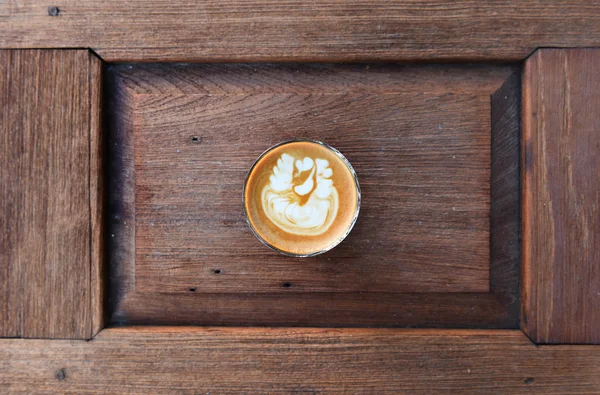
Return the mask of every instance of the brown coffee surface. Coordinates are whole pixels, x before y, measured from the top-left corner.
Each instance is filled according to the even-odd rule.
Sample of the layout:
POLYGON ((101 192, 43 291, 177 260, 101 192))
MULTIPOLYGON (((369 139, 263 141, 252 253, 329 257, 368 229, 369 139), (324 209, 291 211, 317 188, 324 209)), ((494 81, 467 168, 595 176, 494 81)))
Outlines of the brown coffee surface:
POLYGON ((244 205, 250 225, 258 236, 267 244, 285 253, 297 255, 313 254, 327 249, 338 242, 347 232, 353 223, 358 206, 358 187, 352 171, 338 154, 324 145, 310 141, 294 141, 277 146, 268 151, 255 163, 247 179, 244 194, 244 205))

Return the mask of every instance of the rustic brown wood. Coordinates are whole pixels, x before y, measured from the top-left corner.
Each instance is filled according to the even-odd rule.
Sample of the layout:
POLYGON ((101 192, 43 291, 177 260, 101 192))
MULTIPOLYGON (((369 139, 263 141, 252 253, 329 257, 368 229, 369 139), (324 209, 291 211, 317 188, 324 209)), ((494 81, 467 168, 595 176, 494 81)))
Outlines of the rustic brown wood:
MULTIPOLYGON (((279 78, 293 81, 276 93, 266 93, 264 86, 258 94, 248 88, 245 93, 225 94, 138 94, 133 96, 135 153, 136 217, 136 290, 153 292, 187 292, 190 287, 201 293, 274 292, 287 282, 298 292, 487 292, 489 288, 489 225, 490 103, 489 94, 457 94, 453 91, 423 94, 418 80, 412 82, 413 87, 387 87, 383 92, 369 86, 370 70, 362 69, 363 93, 348 93, 346 89, 323 89, 318 94, 296 92, 293 70, 281 71, 279 78), (343 244, 323 256, 301 260, 284 257, 265 248, 250 231, 241 212, 240 192, 248 169, 261 152, 274 144, 296 137, 305 137, 324 141, 341 150, 352 163, 359 177, 363 196, 359 219, 353 231, 343 244), (196 134, 202 140, 199 144, 192 140, 196 134)), ((313 73, 315 85, 345 71, 331 68, 325 73, 313 73)), ((252 70, 243 67, 234 77, 243 80, 252 70)), ((387 67, 386 73, 403 73, 401 68, 387 67)), ((211 82, 219 85, 219 79, 209 78, 211 82)))
POLYGON ((525 64, 523 92, 523 303, 522 327, 536 343, 600 343, 600 155, 600 93, 600 50, 589 49, 579 50, 543 49, 535 53, 525 64))
POLYGON ((108 314, 112 316, 127 294, 135 289, 135 221, 135 174, 133 170, 134 141, 132 111, 130 107, 131 103, 131 95, 115 77, 115 73, 105 72, 103 88, 105 95, 103 118, 105 126, 107 155, 105 170, 107 183, 106 244, 108 266, 107 289, 110 293, 108 297, 108 314))
POLYGON ((19 236, 16 230, 18 226, 16 221, 19 216, 19 191, 11 184, 17 181, 14 177, 19 175, 19 151, 15 145, 15 139, 19 137, 17 132, 9 133, 15 126, 17 109, 12 105, 11 88, 12 83, 18 82, 18 62, 13 51, 0 51, 0 211, 0 337, 15 337, 21 335, 21 316, 22 296, 20 280, 21 279, 20 270, 18 245, 19 236))
POLYGON ((5 306, 0 325, 2 335, 13 336, 51 338, 89 338, 91 333, 90 298, 90 164, 90 55, 88 51, 32 50, 28 51, 2 51, 2 102, 0 106, 2 113, 1 147, 2 157, 2 201, 1 233, 5 234, 2 246, 2 268, 9 273, 0 293, 8 302, 8 312, 5 306))
POLYGON ((365 65, 316 63, 296 64, 221 64, 157 63, 151 64, 119 65, 112 68, 112 74, 118 74, 118 85, 135 95, 152 94, 170 94, 174 95, 195 94, 228 95, 254 93, 271 94, 289 92, 304 94, 333 92, 360 93, 379 93, 418 92, 425 94, 442 94, 450 92, 457 94, 488 94, 498 89, 511 74, 518 70, 518 67, 508 65, 503 67, 475 65, 434 64, 404 65, 370 64, 365 65))
MULTIPOLYGON (((113 321, 119 323, 286 324, 309 325, 393 325, 515 327, 518 302, 517 259, 500 261, 490 268, 489 238, 490 128, 490 96, 516 69, 512 67, 435 66, 227 65, 128 65, 109 68, 106 91, 112 92, 107 111, 110 126, 111 170, 111 280, 113 321), (242 217, 238 192, 249 164, 267 146, 298 135, 324 139, 343 149, 357 169, 365 197, 359 222, 346 243, 320 258, 298 261, 272 254, 253 238, 242 217), (396 191, 390 203, 375 186, 393 184, 396 191), (496 294, 444 294, 440 292, 488 292, 491 272, 496 294), (243 302, 235 293, 263 292, 267 296, 251 295, 243 302), (439 117, 422 116, 421 108, 434 108, 439 117), (283 308, 271 312, 268 296, 283 308), (225 170, 221 152, 231 153, 225 170), (371 296, 346 294, 355 291, 378 293, 371 296), (420 296, 400 292, 438 292, 420 296), (378 231, 379 243, 368 235, 378 231), (369 155, 377 151, 377 164, 369 155), (391 154, 395 162, 383 161, 391 154), (165 292, 187 294, 165 296, 165 292), (317 295, 303 299, 307 292, 317 295), (328 306, 313 311, 318 304, 328 306), (387 229, 401 229, 392 234, 387 229)), ((500 201, 506 192, 516 194, 519 175, 514 172, 499 173, 500 201)), ((503 123, 491 126, 515 145, 519 136, 502 131, 518 124, 518 105, 503 123)), ((508 253, 518 252, 518 235, 509 233, 508 253)), ((518 85, 510 84, 504 91, 516 98, 518 85)), ((513 204, 513 212, 518 212, 518 201, 508 199, 503 207, 513 204)))
POLYGON ((100 331, 105 325, 105 292, 106 284, 105 245, 104 240, 105 236, 104 227, 105 220, 104 215, 104 196, 105 190, 103 165, 104 141, 104 134, 102 130, 102 119, 101 115, 102 99, 102 61, 96 56, 90 53, 90 178, 90 210, 91 232, 91 292, 92 336, 100 331))
POLYGON ((405 93, 398 94, 376 94, 347 95, 342 92, 303 95, 294 93, 222 96, 189 95, 181 96, 144 95, 134 97, 136 214, 136 289, 154 292, 188 292, 189 286, 202 293, 272 292, 289 282, 299 292, 487 292, 489 288, 489 222, 490 108, 489 95, 428 95, 405 93), (268 147, 294 137, 307 137, 326 142, 341 150, 351 162, 359 177, 362 193, 361 212, 356 226, 344 242, 331 252, 314 258, 290 259, 268 249, 253 236, 242 215, 240 194, 245 176, 253 161, 268 147), (191 141, 195 134, 201 135, 201 145, 191 141))
POLYGON ((300 0, 280 2, 203 0, 171 3, 143 0, 123 2, 119 0, 64 0, 56 4, 34 0, 14 0, 0 4, 0 48, 91 48, 107 61, 352 61, 440 60, 521 60, 538 47, 595 46, 600 40, 600 8, 597 1, 579 0, 544 2, 539 0, 482 2, 477 0, 462 0, 449 3, 430 0, 339 1, 333 0, 310 3, 300 0))
POLYGON ((492 149, 491 180, 490 243, 490 258, 491 266, 490 287, 491 291, 505 307, 509 316, 517 317, 520 312, 519 283, 520 259, 520 154, 520 123, 521 119, 520 74, 515 72, 491 97, 492 149))
POLYGON ((390 393, 538 393, 542 394, 597 393, 600 389, 600 350, 591 346, 533 346, 521 331, 464 331, 363 329, 334 330, 330 329, 204 328, 123 328, 102 331, 93 341, 0 340, 0 383, 7 392, 99 393, 150 392, 202 393, 390 393))
POLYGON ((114 292, 120 297, 111 317, 111 323, 115 325, 201 325, 246 326, 363 327, 481 328, 518 328, 518 317, 509 306, 504 305, 497 296, 491 293, 463 293, 443 294, 425 293, 417 294, 333 293, 213 294, 191 295, 138 292, 134 290, 120 288, 114 292))

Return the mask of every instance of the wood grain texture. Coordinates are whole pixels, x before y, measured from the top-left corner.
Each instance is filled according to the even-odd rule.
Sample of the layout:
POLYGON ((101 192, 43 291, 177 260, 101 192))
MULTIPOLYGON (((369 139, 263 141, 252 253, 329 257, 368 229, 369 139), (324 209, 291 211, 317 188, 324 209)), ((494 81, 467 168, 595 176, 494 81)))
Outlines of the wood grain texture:
POLYGON ((600 343, 600 155, 600 73, 600 50, 571 50, 547 49, 536 52, 526 63, 524 71, 523 98, 523 303, 522 327, 536 343, 600 343))
POLYGON ((490 104, 488 95, 423 95, 406 91, 402 93, 347 95, 339 91, 316 95, 291 93, 212 96, 198 95, 139 95, 134 97, 136 200, 136 289, 152 292, 188 292, 190 286, 203 293, 274 292, 287 282, 297 292, 487 292, 489 288, 489 230, 490 104), (362 193, 360 216, 351 234, 334 250, 314 258, 291 259, 269 250, 251 233, 241 210, 240 192, 247 172, 255 159, 269 146, 296 137, 304 137, 326 142, 340 150, 352 164, 358 175, 362 193), (195 134, 203 140, 199 145, 191 140, 195 134))
POLYGON ((104 133, 102 127, 102 61, 96 56, 90 53, 90 212, 91 234, 91 302, 92 336, 104 328, 106 311, 105 306, 106 271, 105 252, 105 220, 104 216, 105 208, 104 200, 105 194, 105 177, 103 156, 105 151, 104 133))
POLYGON ((106 245, 108 268, 107 284, 106 288, 109 292, 107 304, 110 321, 114 321, 112 316, 127 294, 135 289, 135 188, 133 120, 131 106, 131 94, 119 82, 114 73, 106 72, 103 80, 104 100, 103 120, 106 127, 106 183, 107 187, 106 202, 106 245))
POLYGON ((21 309, 23 295, 21 291, 21 266, 19 262, 19 236, 16 231, 19 212, 20 193, 14 184, 18 180, 12 177, 18 176, 20 171, 19 151, 14 147, 15 139, 19 137, 17 132, 8 132, 17 128, 17 111, 12 104, 12 88, 13 78, 18 81, 18 59, 13 51, 0 51, 0 185, 0 317, 0 337, 16 337, 21 335, 21 309))
POLYGON ((132 392, 200 394, 233 393, 416 393, 420 394, 436 392, 465 394, 512 393, 562 394, 567 393, 597 393, 600 389, 600 350, 591 346, 533 346, 521 331, 468 331, 357 329, 334 330, 330 329, 202 328, 129 328, 104 330, 91 342, 4 339, 0 343, 0 384, 7 392, 99 393, 128 393, 132 392))
POLYGON ((491 328, 517 328, 519 324, 518 317, 504 300, 491 293, 424 293, 418 294, 330 293, 216 294, 174 294, 141 292, 133 289, 120 288, 114 292, 120 298, 117 305, 113 308, 110 322, 114 325, 207 325, 230 326, 349 327, 491 328))
POLYGON ((2 267, 8 274, 0 293, 8 303, 8 310, 0 321, 1 332, 8 336, 51 338, 89 338, 91 333, 90 298, 90 121, 90 56, 88 51, 32 50, 28 51, 2 51, 2 106, 1 152, 3 161, 1 202, 3 212, 0 221, 3 237, 2 254, 2 267))
MULTIPOLYGON (((136 193, 136 290, 152 292, 167 292, 230 293, 275 292, 285 283, 291 292, 487 292, 489 288, 489 222, 490 106, 489 95, 457 94, 453 91, 423 94, 420 85, 434 85, 430 82, 412 81, 412 87, 387 86, 382 93, 378 88, 383 72, 374 72, 375 87, 369 87, 371 70, 362 69, 363 93, 349 93, 336 85, 347 71, 331 68, 319 75, 313 70, 314 84, 322 86, 320 93, 298 93, 294 72, 287 67, 279 72, 279 80, 291 81, 271 94, 262 86, 257 94, 247 86, 246 75, 253 76, 255 70, 239 67, 236 79, 244 81, 234 94, 152 93, 137 94, 133 96, 136 193), (342 245, 319 257, 298 260, 285 257, 266 249, 251 233, 241 211, 239 194, 249 167, 266 148, 297 136, 324 141, 341 150, 353 165, 359 177, 362 193, 361 213, 356 226, 342 245), (195 135, 203 141, 192 141, 195 135)), ((402 68, 387 67, 387 74, 402 73, 402 68)), ((217 77, 208 80, 221 86, 217 77)))
POLYGON ((124 2, 117 0, 64 0, 56 4, 34 0, 14 0, 0 4, 0 48, 91 48, 107 61, 329 61, 466 60, 521 60, 538 47, 595 46, 600 41, 600 4, 594 0, 558 0, 550 3, 540 0, 483 2, 476 0, 463 0, 450 3, 436 0, 325 1, 308 3, 298 0, 273 2, 232 0, 228 1, 203 0, 168 3, 157 0, 139 0, 124 2), (50 16, 48 9, 54 5, 58 8, 55 16, 50 16))
MULTIPOLYGON (((490 97, 516 69, 510 66, 262 65, 176 65, 126 65, 110 67, 107 74, 110 161, 111 219, 111 314, 113 323, 159 323, 168 324, 361 326, 365 325, 514 327, 519 322, 513 306, 518 305, 518 261, 490 260, 489 243, 490 166, 495 154, 490 146, 490 97), (354 239, 320 258, 299 262, 273 254, 256 241, 245 224, 238 194, 247 168, 265 147, 298 135, 323 139, 342 149, 357 169, 365 197, 360 222, 349 237, 354 239), (396 188, 390 202, 376 185, 396 188), (437 117, 425 116, 423 108, 435 108, 437 117), (493 293, 488 295, 490 276, 495 276, 493 293), (380 243, 367 236, 370 231, 379 234, 380 243), (475 267, 475 277, 463 276, 475 267), (381 221, 394 223, 391 227, 381 226, 381 221), (400 229, 392 235, 386 228, 400 229)), ((518 189, 518 173, 499 173, 504 189, 497 199, 518 189)), ((518 109, 513 108, 493 129, 518 130, 518 109)), ((504 132, 506 141, 516 144, 519 135, 504 132)), ((518 85, 509 84, 506 94, 518 95, 518 85)))
POLYGON ((427 94, 442 94, 451 92, 455 94, 487 94, 496 91, 512 73, 519 69, 513 65, 498 66, 438 64, 403 65, 377 64, 337 64, 315 63, 285 64, 280 63, 218 64, 158 63, 156 64, 140 64, 116 65, 110 69, 119 76, 118 84, 133 94, 166 94, 180 95, 189 94, 230 95, 256 93, 271 94, 290 92, 301 94, 316 94, 330 92, 342 92, 350 94, 397 93, 406 91, 427 94))
POLYGON ((519 282, 520 260, 521 256, 520 245, 520 150, 521 96, 520 98, 521 84, 520 73, 513 73, 491 97, 492 153, 491 176, 490 233, 490 263, 491 261, 490 289, 509 312, 510 316, 518 316, 520 311, 519 282))

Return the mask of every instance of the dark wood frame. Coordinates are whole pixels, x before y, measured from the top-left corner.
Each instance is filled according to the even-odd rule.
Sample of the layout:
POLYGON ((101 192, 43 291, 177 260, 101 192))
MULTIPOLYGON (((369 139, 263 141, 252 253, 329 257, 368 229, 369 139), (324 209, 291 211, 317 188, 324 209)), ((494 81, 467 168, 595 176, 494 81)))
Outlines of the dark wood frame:
MULTIPOLYGON (((27 178, 32 163, 50 163, 63 153, 88 154, 77 171, 84 179, 53 173, 64 188, 50 193, 9 224, 15 213, 4 206, 1 225, 25 236, 19 239, 1 239, 12 248, 18 245, 19 259, 12 257, 1 285, 0 333, 4 336, 78 340, 0 340, 0 385, 9 391, 127 391, 150 389, 157 391, 285 392, 488 391, 554 393, 600 391, 600 349, 590 344, 600 343, 600 308, 593 292, 599 273, 597 182, 586 182, 584 169, 576 166, 575 183, 570 185, 560 161, 569 156, 593 173, 600 171, 594 121, 599 100, 588 91, 600 88, 595 70, 600 64, 597 49, 540 50, 526 60, 523 81, 523 239, 522 328, 534 342, 590 345, 535 346, 522 331, 505 330, 286 329, 152 327, 103 329, 102 202, 100 107, 100 61, 86 50, 0 51, 0 89, 9 76, 21 84, 12 96, 0 95, 2 138, 0 146, 8 164, 30 156, 21 167, 4 169, 2 184, 16 187, 1 190, 14 202, 32 202, 26 193, 40 193, 39 178, 27 178), (69 247, 50 236, 41 247, 27 233, 39 215, 49 207, 65 207, 90 213, 77 225, 89 230, 89 237, 69 247), (43 104, 65 100, 64 87, 77 87, 83 107, 71 111, 43 104), (28 136, 42 150, 8 156, 15 136, 28 136), (565 188, 580 198, 575 216, 544 207, 570 207, 560 192, 565 188), (79 129, 90 143, 83 144, 74 136, 60 131, 79 129), (88 193, 73 195, 83 179, 89 183, 88 193), (40 127, 49 139, 40 141, 33 132, 40 127), (53 77, 52 84, 40 76, 47 70, 53 77), (555 273, 559 280, 548 281, 545 273, 555 273), (572 98, 573 89, 589 94, 572 98), (570 240, 565 249, 560 235, 570 240), (80 295, 82 278, 87 291, 80 295), (572 110, 582 105, 584 113, 572 110), (61 256, 60 265, 51 257, 61 256), (553 232, 541 232, 551 225, 553 232), (72 304, 79 297, 84 304, 72 304)), ((0 7, 0 48, 91 48, 106 61, 414 61, 523 61, 536 47, 592 47, 600 42, 600 11, 594 2, 574 1, 553 6, 530 1, 494 6, 465 2, 445 7, 424 0, 419 6, 384 0, 368 7, 358 2, 328 2, 314 9, 296 1, 288 5, 200 3, 186 7, 175 5, 167 13, 152 2, 123 6, 112 0, 101 3, 86 1, 53 6, 35 1, 24 6, 14 1, 0 7), (137 25, 122 24, 121 18, 138 20, 137 25), (430 34, 432 23, 439 28, 430 34)), ((75 219, 67 210, 55 218, 75 219)))

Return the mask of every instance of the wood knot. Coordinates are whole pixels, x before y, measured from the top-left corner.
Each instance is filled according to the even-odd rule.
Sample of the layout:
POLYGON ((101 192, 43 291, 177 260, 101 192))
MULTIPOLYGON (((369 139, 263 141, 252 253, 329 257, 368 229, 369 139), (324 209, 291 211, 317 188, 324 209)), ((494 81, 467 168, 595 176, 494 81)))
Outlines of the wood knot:
POLYGON ((60 10, 58 7, 54 6, 50 6, 49 8, 48 6, 48 15, 51 16, 55 17, 60 15, 60 10))
POLYGON ((58 381, 62 381, 66 379, 67 375, 66 373, 66 369, 64 368, 60 368, 55 374, 55 376, 58 381))

